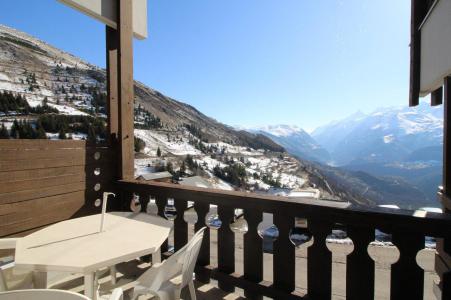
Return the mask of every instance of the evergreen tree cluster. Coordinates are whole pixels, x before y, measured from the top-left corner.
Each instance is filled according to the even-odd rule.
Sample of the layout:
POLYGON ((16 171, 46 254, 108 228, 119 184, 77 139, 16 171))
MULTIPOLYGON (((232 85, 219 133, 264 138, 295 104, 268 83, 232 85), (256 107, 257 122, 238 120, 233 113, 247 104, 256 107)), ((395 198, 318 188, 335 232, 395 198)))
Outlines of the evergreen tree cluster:
POLYGON ((41 124, 38 122, 33 126, 30 122, 22 120, 21 121, 15 120, 14 121, 10 131, 9 137, 6 129, 2 124, 2 135, 6 135, 2 138, 6 138, 25 139, 45 139, 47 138, 44 130, 41 124))
POLYGON ((104 120, 100 118, 96 118, 89 116, 75 116, 59 115, 47 114, 39 116, 38 121, 43 127, 46 132, 57 133, 63 138, 67 133, 74 133, 78 132, 87 134, 87 139, 90 141, 95 141, 97 137, 104 139, 106 138, 106 125, 104 120))
POLYGON ((247 175, 245 167, 241 164, 237 163, 235 163, 222 168, 218 165, 214 167, 213 171, 214 175, 227 182, 239 187, 246 187, 247 181, 246 179, 247 175))
POLYGON ((279 179, 274 179, 271 174, 265 174, 261 176, 261 180, 265 183, 273 187, 280 188, 282 186, 279 179))
POLYGON ((144 149, 146 145, 144 141, 141 139, 137 137, 134 137, 134 148, 135 152, 140 152, 144 149))
POLYGON ((0 112, 7 114, 13 111, 17 113, 26 115, 31 114, 56 113, 58 113, 58 110, 52 107, 47 104, 47 98, 44 98, 43 105, 39 105, 35 107, 30 107, 25 97, 19 94, 16 95, 11 92, 4 91, 0 93, 0 112))
POLYGON ((25 113, 25 114, 29 113, 30 109, 30 107, 25 97, 23 97, 19 94, 20 95, 15 95, 11 92, 4 91, 0 93, 0 111, 5 113, 6 114, 10 111, 14 111, 20 113, 25 113))
POLYGON ((160 118, 156 116, 144 108, 139 104, 138 107, 135 107, 134 112, 134 118, 135 122, 141 122, 139 123, 135 123, 135 128, 140 129, 159 129, 163 127, 163 125, 160 118))
POLYGON ((35 73, 28 73, 26 77, 26 81, 29 85, 29 91, 34 91, 34 89, 40 89, 39 85, 37 84, 36 77, 35 73))
POLYGON ((94 109, 96 113, 105 113, 106 111, 105 106, 106 108, 106 97, 107 97, 106 93, 100 92, 99 89, 96 89, 91 92, 92 99, 91 100, 91 104, 94 109))
POLYGON ((10 137, 9 133, 4 124, 2 122, 0 129, 0 139, 9 139, 10 137))
POLYGON ((189 132, 195 137, 196 137, 201 141, 208 143, 208 139, 204 137, 204 136, 201 129, 195 125, 189 124, 184 124, 184 126, 188 131, 189 132))

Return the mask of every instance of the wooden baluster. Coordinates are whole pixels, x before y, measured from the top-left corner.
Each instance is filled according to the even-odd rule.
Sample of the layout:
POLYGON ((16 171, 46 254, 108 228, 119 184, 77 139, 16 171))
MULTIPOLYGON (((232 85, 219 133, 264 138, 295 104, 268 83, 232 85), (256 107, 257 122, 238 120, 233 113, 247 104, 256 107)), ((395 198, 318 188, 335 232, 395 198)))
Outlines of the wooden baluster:
MULTIPOLYGON (((202 267, 210 265, 210 229, 208 228, 204 231, 204 235, 201 248, 198 256, 197 265, 202 267)), ((198 219, 194 227, 196 232, 202 228, 207 226, 205 222, 205 218, 209 211, 209 203, 201 203, 195 202, 194 205, 198 218, 198 219)), ((209 283, 210 279, 208 275, 204 272, 196 272, 196 280, 205 283, 209 283)))
POLYGON ((352 239, 354 246, 353 252, 347 256, 346 273, 346 299, 354 300, 367 300, 374 299, 374 277, 375 271, 374 266, 374 262, 369 255, 367 249, 370 242, 374 241, 375 236, 374 229, 370 228, 352 226, 347 229, 348 236, 352 239))
MULTIPOLYGON (((235 238, 233 233, 230 228, 230 224, 233 220, 234 214, 234 209, 230 207, 218 206, 218 214, 222 224, 218 231, 218 270, 223 273, 230 274, 235 271, 235 238)), ((221 279, 218 283, 219 288, 227 292, 234 292, 234 286, 222 280, 221 279)))
MULTIPOLYGON (((263 251, 262 240, 258 233, 258 226, 262 219, 262 213, 258 211, 246 209, 244 212, 244 217, 248 224, 248 231, 244 235, 244 279, 257 283, 261 282, 263 278, 263 251)), ((255 294, 248 291, 243 292, 247 298, 257 300, 263 299, 264 298, 260 295, 255 294)))
POLYGON ((274 243, 273 258, 273 264, 274 284, 275 288, 291 293, 295 288, 295 249, 294 244, 290 241, 289 236, 290 231, 294 226, 294 219, 295 218, 275 213, 274 216, 274 225, 276 225, 279 231, 279 236, 274 243))
POLYGON ((308 249, 307 269, 308 273, 308 298, 311 299, 320 300, 331 299, 332 259, 332 254, 328 249, 326 245, 326 238, 331 231, 331 227, 330 224, 320 221, 308 220, 308 227, 314 238, 314 243, 308 249))
MULTIPOLYGON (((165 215, 164 214, 165 207, 167 203, 167 199, 163 197, 159 196, 157 196, 155 200, 158 208, 158 215, 161 217, 166 219, 165 215)), ((168 251, 168 240, 166 240, 162 245, 160 249, 161 251, 161 258, 163 261, 163 254, 168 251)))
MULTIPOLYGON (((448 270, 448 271, 441 274, 441 282, 440 282, 442 294, 441 299, 445 300, 446 299, 451 299, 451 271, 448 270)), ((451 255, 451 239, 450 237, 446 237, 442 239, 441 238, 441 243, 443 246, 443 250, 446 254, 451 255)), ((436 249, 439 250, 439 240, 437 240, 437 245, 436 249)), ((441 260, 443 258, 436 257, 436 260, 439 259, 441 260)), ((436 265, 437 267, 437 262, 436 265)))
POLYGON ((441 299, 444 300, 451 299, 451 271, 449 271, 442 274, 441 284, 442 294, 441 299))
POLYGON ((185 222, 184 217, 184 213, 187 207, 187 201, 186 201, 182 199, 175 199, 175 207, 177 211, 177 216, 175 220, 174 221, 174 243, 175 251, 178 251, 180 249, 187 243, 188 239, 188 224, 185 222))
POLYGON ((392 235, 392 241, 394 245, 396 245, 400 253, 399 259, 391 268, 391 295, 390 299, 394 300, 403 299, 415 300, 416 299, 423 299, 424 279, 424 270, 417 265, 416 256, 419 251, 424 248, 425 239, 422 235, 403 232, 394 232, 392 235))
POLYGON ((141 211, 145 213, 147 211, 147 207, 149 200, 150 194, 146 192, 147 193, 141 193, 139 194, 140 198, 140 202, 142 207, 141 211))
POLYGON ((146 211, 147 201, 146 199, 148 199, 148 195, 149 194, 140 192, 139 194, 138 192, 139 202, 141 207, 140 212, 144 212, 146 211))

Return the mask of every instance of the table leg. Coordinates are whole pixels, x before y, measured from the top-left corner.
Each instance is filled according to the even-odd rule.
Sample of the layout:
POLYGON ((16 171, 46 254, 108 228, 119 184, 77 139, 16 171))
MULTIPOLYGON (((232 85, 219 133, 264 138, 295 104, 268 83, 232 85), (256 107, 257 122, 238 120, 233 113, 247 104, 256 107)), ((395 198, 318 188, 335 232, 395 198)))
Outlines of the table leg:
POLYGON ((158 248, 158 250, 152 254, 152 264, 161 263, 161 248, 158 248))
POLYGON ((110 266, 109 269, 111 280, 111 282, 114 286, 117 282, 117 272, 116 265, 112 265, 114 266, 110 266))
POLYGON ((95 273, 89 273, 84 275, 84 294, 89 298, 95 300, 97 299, 97 294, 95 291, 95 286, 94 282, 95 278, 95 273))
POLYGON ((46 289, 47 287, 47 273, 45 272, 34 271, 33 274, 33 280, 34 288, 39 289, 46 289))

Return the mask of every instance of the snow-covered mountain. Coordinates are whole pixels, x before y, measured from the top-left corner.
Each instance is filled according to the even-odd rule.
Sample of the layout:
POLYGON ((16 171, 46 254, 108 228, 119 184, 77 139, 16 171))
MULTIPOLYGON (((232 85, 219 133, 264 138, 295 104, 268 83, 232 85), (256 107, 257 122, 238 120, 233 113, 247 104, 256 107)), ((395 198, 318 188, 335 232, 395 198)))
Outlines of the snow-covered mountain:
POLYGON ((328 163, 330 160, 330 156, 327 150, 321 146, 305 131, 301 128, 295 125, 268 125, 266 126, 256 127, 246 129, 252 132, 263 134, 285 148, 287 152, 300 158, 312 161, 316 161, 324 163, 328 163))
MULTIPOLYGON (((359 112, 339 121, 335 121, 327 125, 317 128, 312 134, 313 138, 329 152, 335 165, 345 165, 357 162, 375 162, 380 163, 384 162, 403 161, 407 160, 411 154, 420 151, 424 148, 442 145, 443 111, 442 107, 431 107, 427 102, 423 102, 417 107, 399 107, 381 108, 370 114, 364 114, 359 112)), ((424 160, 438 159, 433 157, 424 157, 424 160)), ((428 152, 432 154, 437 152, 428 152)))

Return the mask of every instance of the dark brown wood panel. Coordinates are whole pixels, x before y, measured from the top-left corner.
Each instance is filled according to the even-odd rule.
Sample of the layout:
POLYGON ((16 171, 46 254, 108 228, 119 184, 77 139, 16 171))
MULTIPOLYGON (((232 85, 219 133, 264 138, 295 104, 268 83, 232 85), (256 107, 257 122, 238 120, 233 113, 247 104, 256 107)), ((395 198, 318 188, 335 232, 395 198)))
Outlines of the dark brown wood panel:
POLYGON ((419 267, 416 261, 417 253, 424 248, 424 243, 425 241, 423 236, 406 232, 394 232, 392 235, 392 242, 397 247, 400 252, 399 260, 391 266, 391 277, 390 296, 392 300, 404 299, 415 300, 423 299, 424 279, 424 270, 419 267))
POLYGON ((421 36, 420 32, 419 27, 424 18, 427 13, 427 1, 423 0, 411 0, 411 15, 410 38, 410 77, 409 100, 409 106, 415 106, 419 104, 420 85, 421 59, 421 36))
POLYGON ((370 242, 374 241, 374 229, 361 226, 349 226, 347 229, 348 236, 352 239, 354 246, 353 252, 347 256, 346 271, 346 298, 350 300, 374 300, 374 280, 375 272, 373 259, 368 255, 368 246, 370 242), (361 279, 365 277, 365 281, 361 279))
POLYGON ((0 172, 0 182, 10 182, 26 180, 30 180, 38 178, 45 178, 78 174, 86 174, 85 170, 85 166, 70 166, 68 167, 61 167, 40 169, 30 170, 22 170, 16 171, 0 172))
POLYGON ((112 189, 111 181, 113 177, 114 161, 112 151, 104 146, 99 146, 88 144, 84 141, 18 140, 0 140, 0 225, 0 237, 24 232, 72 217, 98 212, 99 208, 94 206, 95 199, 101 198, 102 191, 112 189), (101 190, 95 191, 94 187, 99 182, 101 190), (96 152, 101 156, 97 160, 94 156, 96 152))
MULTIPOLYGON (((244 234, 244 279, 257 283, 260 283, 263 278, 263 254, 262 239, 258 233, 258 225, 263 219, 261 211, 247 210, 244 210, 244 217, 248 224, 248 232, 244 234)), ((254 293, 250 290, 245 290, 245 297, 252 299, 262 299, 261 294, 254 293)))
POLYGON ((175 251, 177 251, 183 247, 187 243, 188 239, 188 224, 185 222, 184 217, 184 213, 187 207, 187 201, 179 198, 175 199, 175 206, 177 213, 176 219, 174 221, 174 245, 175 251))
POLYGON ((119 133, 118 114, 119 110, 118 105, 118 97, 119 99, 118 90, 118 49, 119 45, 118 36, 118 31, 110 26, 105 26, 106 30, 106 45, 107 87, 107 94, 108 102, 107 100, 108 122, 108 129, 110 137, 110 142, 116 141, 119 133))
POLYGON ((0 150, 15 149, 19 150, 36 149, 68 149, 79 148, 83 149, 88 146, 86 142, 87 141, 75 140, 38 140, 16 139, 12 139, 8 140, 0 140, 0 150))
MULTIPOLYGON (((218 209, 218 214, 220 219, 222 223, 220 228, 218 230, 218 269, 222 272, 229 274, 233 273, 235 270, 235 240, 234 233, 230 230, 230 225, 233 220, 234 216, 234 208, 229 207, 219 206, 218 209)), ((234 292, 234 287, 226 282, 220 280, 218 284, 221 289, 228 292, 234 292)))
MULTIPOLYGON (((198 219, 194 227, 196 232, 202 228, 207 227, 205 231, 204 230, 204 235, 201 248, 198 256, 197 265, 202 266, 208 266, 210 263, 210 230, 207 226, 205 222, 205 218, 209 211, 209 205, 205 203, 201 203, 195 202, 194 205, 198 218, 198 219)), ((196 280, 204 283, 208 283, 210 282, 209 278, 206 274, 201 272, 196 272, 196 280)))
POLYGON ((277 213, 274 216, 274 223, 279 231, 279 236, 274 243, 273 260, 274 286, 279 289, 291 293, 295 288, 295 251, 294 244, 290 241, 289 236, 291 230, 294 226, 294 219, 295 218, 277 213))
POLYGON ((67 219, 71 217, 85 205, 85 195, 84 191, 77 192, 43 198, 34 199, 29 201, 25 201, 11 204, 1 205, 0 208, 0 224, 3 224, 0 228, 0 236, 4 236, 31 229, 67 219))
POLYGON ((331 289, 332 281, 332 255, 326 245, 326 238, 331 232, 331 227, 326 223, 314 221, 309 219, 308 222, 308 227, 313 236, 314 240, 313 245, 308 248, 307 257, 308 295, 309 299, 326 300, 331 299, 332 293, 331 289))
POLYGON ((431 93, 431 105, 434 106, 441 105, 443 101, 443 87, 440 87, 440 88, 436 90, 431 93))

